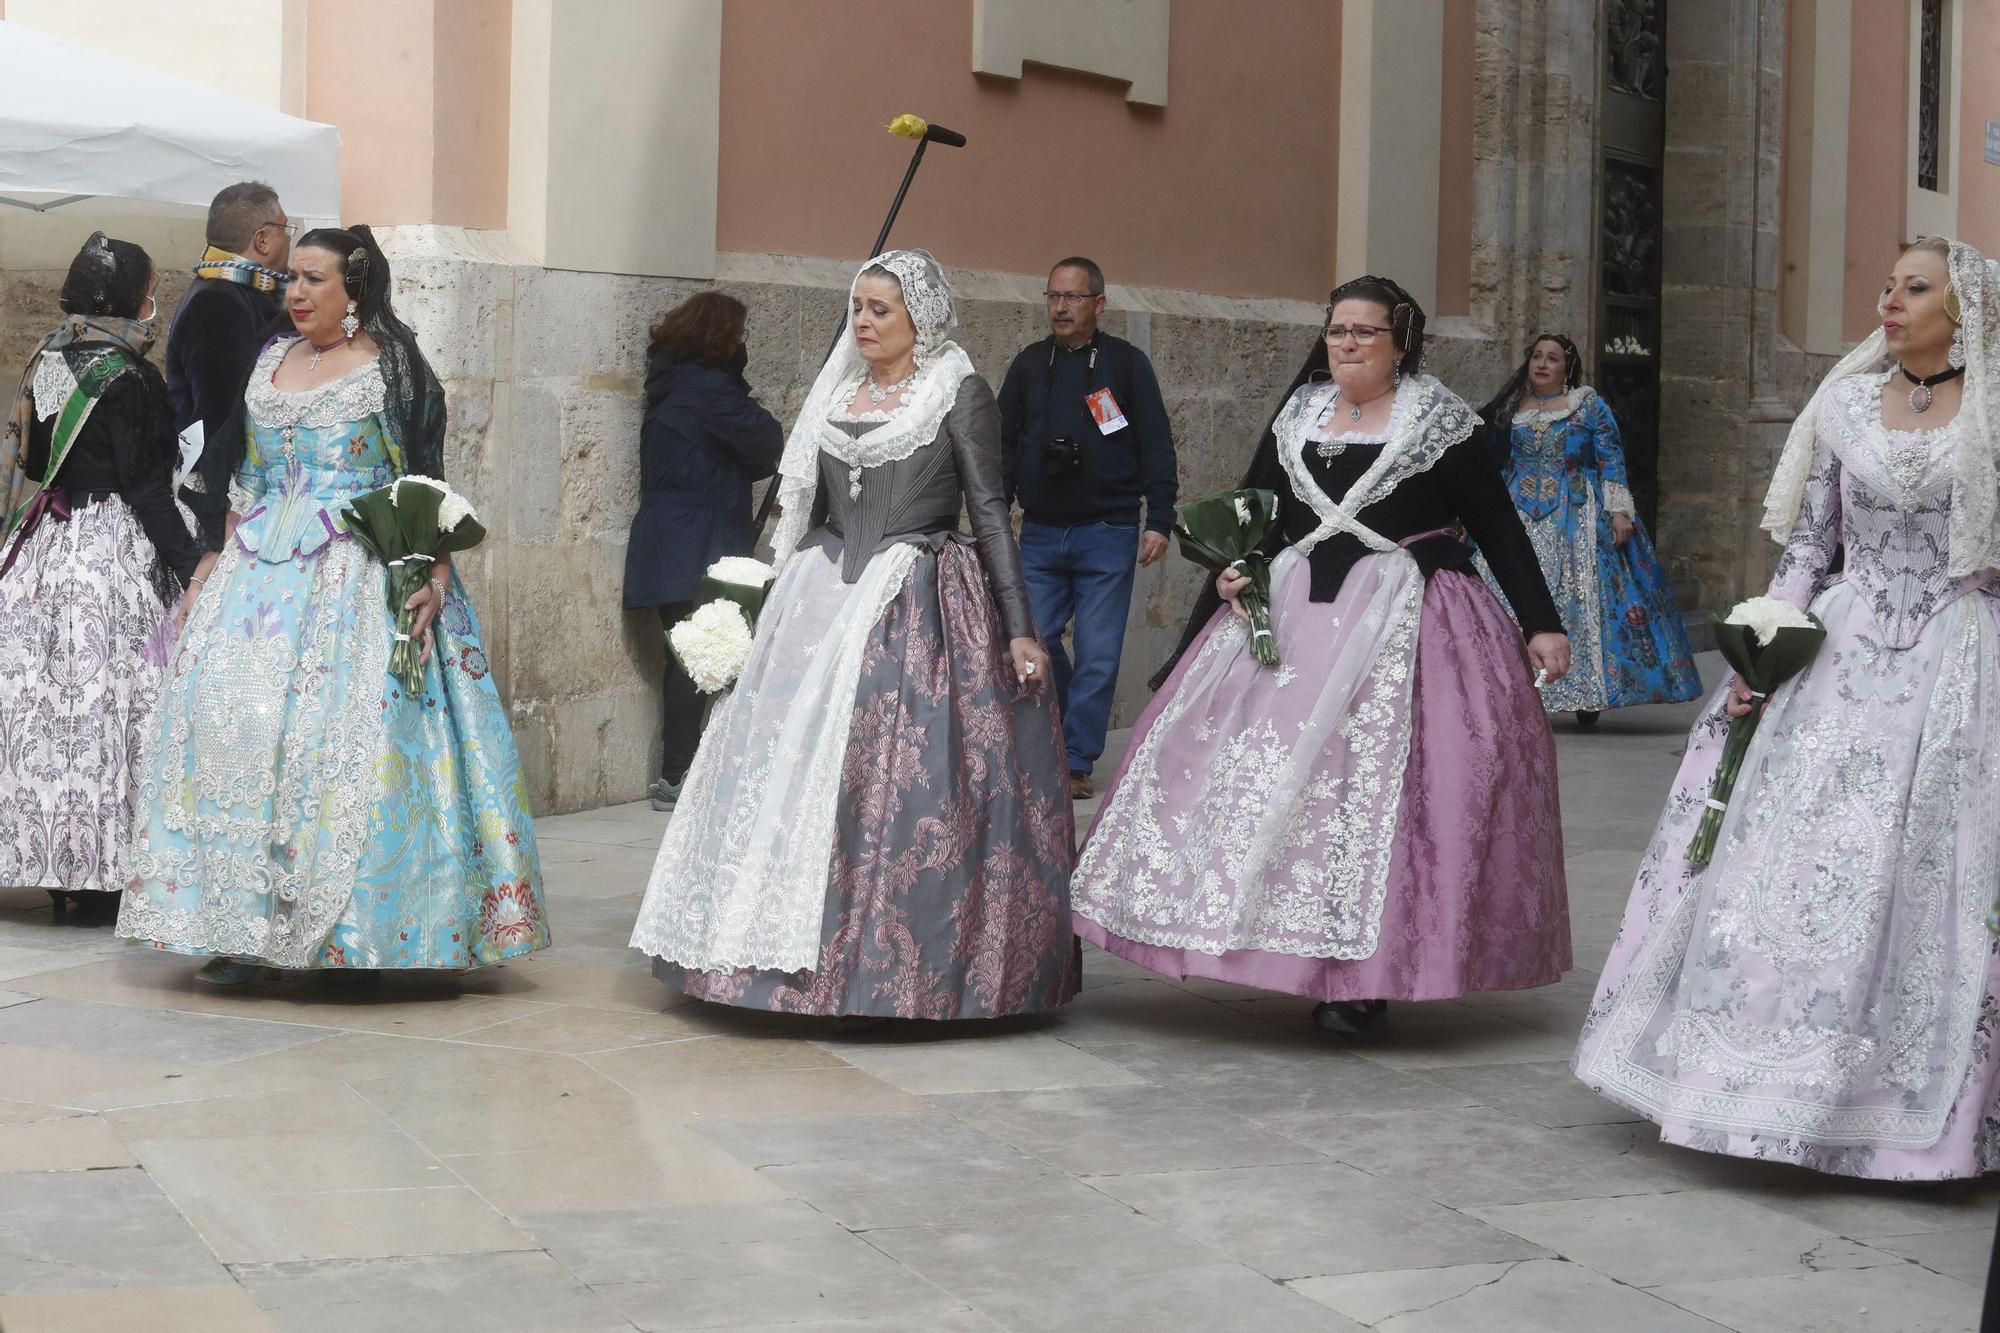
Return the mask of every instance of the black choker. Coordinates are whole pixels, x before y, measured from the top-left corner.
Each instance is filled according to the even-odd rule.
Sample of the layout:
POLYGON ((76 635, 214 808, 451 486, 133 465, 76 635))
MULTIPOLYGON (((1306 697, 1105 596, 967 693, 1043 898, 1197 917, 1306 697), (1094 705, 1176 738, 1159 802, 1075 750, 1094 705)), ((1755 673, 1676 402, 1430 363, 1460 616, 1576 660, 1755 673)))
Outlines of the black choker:
POLYGON ((1899 364, 1898 371, 1914 385, 1908 395, 1908 402, 1912 412, 1921 413, 1928 411, 1933 403, 1933 387, 1964 375, 1964 367, 1954 367, 1927 377, 1916 376, 1899 364))

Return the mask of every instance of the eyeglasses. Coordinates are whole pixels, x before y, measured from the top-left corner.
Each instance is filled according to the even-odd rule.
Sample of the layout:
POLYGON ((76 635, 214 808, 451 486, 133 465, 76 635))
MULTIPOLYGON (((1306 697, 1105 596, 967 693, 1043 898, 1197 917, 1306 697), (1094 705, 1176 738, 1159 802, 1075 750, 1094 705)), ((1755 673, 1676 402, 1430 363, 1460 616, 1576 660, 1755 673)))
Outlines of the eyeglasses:
POLYGON ((1051 305, 1068 306, 1080 306, 1095 299, 1095 294, 1087 293, 1052 291, 1044 291, 1045 300, 1051 305))
POLYGON ((295 222, 272 219, 260 224, 258 230, 268 227, 275 227, 281 229, 289 239, 296 239, 299 224, 295 222))
POLYGON ((1341 342, 1351 335, 1358 344, 1364 345, 1372 344, 1381 335, 1392 331, 1388 328, 1363 324, 1345 325, 1329 324, 1323 331, 1326 339, 1331 342, 1341 342))

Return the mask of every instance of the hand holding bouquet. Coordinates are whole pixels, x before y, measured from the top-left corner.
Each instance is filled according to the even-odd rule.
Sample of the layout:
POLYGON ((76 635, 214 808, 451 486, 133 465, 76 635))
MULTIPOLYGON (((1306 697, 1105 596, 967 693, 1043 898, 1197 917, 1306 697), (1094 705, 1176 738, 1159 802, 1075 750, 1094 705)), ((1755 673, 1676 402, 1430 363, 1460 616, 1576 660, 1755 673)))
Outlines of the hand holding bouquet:
POLYGON ((704 603, 667 633, 670 651, 700 691, 713 694, 733 684, 747 662, 754 640, 755 625, 774 573, 772 566, 748 557, 725 557, 710 565, 699 586, 704 603))
POLYGON ((1183 555, 1217 575, 1227 570, 1242 574, 1251 581, 1237 598, 1250 623, 1252 656, 1263 666, 1277 666, 1280 660, 1270 617, 1270 558, 1266 552, 1278 537, 1280 513, 1277 495, 1268 489, 1244 489, 1220 494, 1182 506, 1175 529, 1183 555))
POLYGON ((413 474, 355 498, 341 512, 348 531, 387 567, 387 603, 397 625, 389 668, 411 697, 422 694, 425 648, 412 633, 415 614, 408 601, 428 583, 438 558, 476 546, 486 534, 469 501, 439 480, 413 474))
POLYGON ((1777 598, 1755 597, 1738 604, 1725 618, 1710 620, 1718 649, 1753 694, 1751 711, 1731 719, 1722 757, 1687 859, 1695 865, 1705 865, 1711 860, 1727 803, 1739 777, 1743 760, 1769 694, 1801 671, 1812 661, 1827 633, 1817 618, 1777 598))

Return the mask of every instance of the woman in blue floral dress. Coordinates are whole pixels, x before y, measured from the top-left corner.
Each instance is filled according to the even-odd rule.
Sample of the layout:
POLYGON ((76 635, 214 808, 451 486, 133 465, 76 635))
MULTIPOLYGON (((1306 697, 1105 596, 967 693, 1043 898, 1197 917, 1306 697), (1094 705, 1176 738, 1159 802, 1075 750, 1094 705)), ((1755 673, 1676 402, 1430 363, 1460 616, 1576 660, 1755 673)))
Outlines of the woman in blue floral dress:
POLYGON ((269 969, 465 969, 528 953, 550 943, 536 845, 517 751, 487 664, 477 620, 447 560, 410 602, 428 663, 422 696, 408 695, 387 669, 395 632, 382 565, 346 532, 340 511, 353 498, 409 474, 441 476, 445 415, 443 389, 389 303, 389 265, 367 228, 313 230, 295 245, 286 302, 299 335, 276 338, 258 358, 243 399, 242 461, 235 471, 224 551, 204 558, 144 754, 133 871, 117 933, 168 951, 217 955, 199 974, 223 985, 255 979, 269 969))
MULTIPOLYGON (((1574 668, 1542 692, 1547 712, 1575 712, 1580 726, 1591 726, 1602 709, 1694 699, 1703 692, 1676 600, 1636 512, 1615 417, 1601 397, 1582 381, 1582 360, 1574 344, 1562 334, 1543 334, 1532 343, 1525 362, 1482 412, 1499 455, 1496 459, 1538 556, 1574 650, 1574 668)), ((1496 595, 1503 595, 1482 558, 1480 568, 1496 595)))

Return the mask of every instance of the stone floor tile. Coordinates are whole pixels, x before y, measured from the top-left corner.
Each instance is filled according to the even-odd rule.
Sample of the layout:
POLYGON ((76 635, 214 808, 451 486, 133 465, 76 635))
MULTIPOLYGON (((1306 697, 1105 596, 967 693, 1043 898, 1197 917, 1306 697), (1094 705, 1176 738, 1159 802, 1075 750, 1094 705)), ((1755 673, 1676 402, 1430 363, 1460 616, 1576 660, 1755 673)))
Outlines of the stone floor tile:
POLYGON ((1694 1273, 1708 1279, 1878 1266, 1898 1259, 1742 1198, 1709 1189, 1573 1200, 1469 1209, 1472 1215, 1630 1286, 1649 1287, 1686 1280, 1694 1273))
POLYGON ((248 1092, 104 1111, 101 1118, 125 1141, 258 1137, 308 1132, 318 1135, 343 1136, 396 1133, 394 1122, 353 1090, 335 1085, 248 1092))
POLYGON ((48 1105, 89 1108, 94 1097, 110 1090, 137 1085, 149 1085, 187 1072, 189 1067, 161 1061, 146 1061, 0 1042, 0 1070, 4 1070, 5 1090, 10 1098, 48 1105))
POLYGON ((1575 1034, 1559 1035, 1521 1025, 1490 1010, 1450 1001, 1390 1005, 1383 1022, 1364 1036, 1343 1042, 1341 1049, 1395 1069, 1420 1070, 1436 1067, 1473 1066, 1524 1063, 1566 1062, 1574 1050, 1575 1034))
POLYGON ((1088 1176, 1320 1161, 1319 1154, 1297 1142, 1220 1111, 1190 1103, 1165 1089, 1147 1087, 1073 1088, 1038 1092, 978 1093, 933 1097, 931 1101, 970 1124, 1065 1172, 1088 1176))
POLYGON ((104 1122, 92 1116, 68 1116, 0 1127, 0 1172, 85 1170, 136 1165, 134 1159, 104 1122))
POLYGON ((1416 1197, 1347 1166, 1327 1163, 1102 1177, 1094 1180, 1095 1187, 1268 1277, 1279 1280, 1387 1268, 1418 1262, 1445 1265, 1529 1258, 1546 1253, 1541 1247, 1466 1215, 1416 1197))
POLYGON ((1092 1053, 1189 1099, 1286 1134, 1308 1133, 1341 1116, 1358 1112, 1445 1108, 1474 1105, 1475 1097, 1426 1075, 1399 1071, 1332 1049, 1311 1035, 1289 1034, 1265 1024, 1263 1032, 1247 1038, 1204 1038, 1178 1043, 1151 1041, 1092 1046, 1092 1053))
POLYGON ((1800 1170, 1785 1173, 1774 1185, 1756 1190, 1757 1201, 1768 1208, 1795 1216, 1838 1234, 1861 1240, 1951 1230, 1993 1227, 1995 1214, 2000 1211, 2000 1179, 1937 1184, 1859 1180, 1827 1176, 1800 1170))
POLYGON ((444 1158, 447 1166, 507 1216, 611 1210, 783 1198, 785 1190, 705 1139, 663 1123, 644 1131, 613 1138, 589 1137, 573 1148, 474 1154, 444 1158))
MULTIPOLYGON (((1203 1037, 1253 1039, 1262 1034, 1260 1021, 1221 1001, 1198 996, 1164 980, 1152 978, 1087 990, 1060 1011, 1054 1030, 1063 1040, 1088 1050, 1107 1044, 1154 1042, 1175 1045, 1203 1037)), ((1292 1001, 1309 1011, 1311 1006, 1303 1001, 1292 1001)))
POLYGON ((18 1005, 33 1003, 42 997, 21 991, 0 989, 0 1008, 6 1008, 18 1005))
POLYGON ((404 1189, 341 1189, 307 1192, 222 1196, 179 1200, 182 1209, 216 1255, 226 1264, 391 1257, 401 1255, 457 1254, 536 1249, 535 1243, 471 1190, 460 1186, 404 1189))
POLYGON ((79 1110, 35 1103, 0 1100, 0 1126, 23 1124, 81 1114, 79 1110))
POLYGON ((923 1110, 925 1102, 860 1070, 846 1066, 700 1075, 673 1075, 668 1062, 656 1062, 648 1058, 661 1047, 645 1047, 588 1057, 588 1062, 647 1104, 691 1120, 808 1117, 864 1113, 889 1114, 923 1110))
POLYGON ((145 1172, 133 1169, 0 1174, 0 1293, 75 1291, 131 1286, 210 1286, 227 1280, 227 1275, 194 1230, 145 1172))
MULTIPOLYGON (((276 1021, 263 1021, 50 997, 37 1004, 0 1009, 0 1043, 100 1058, 183 1066, 197 1066, 252 1057, 326 1039, 324 1030, 276 1021)), ((37 987, 73 973, 64 971, 32 979, 37 987)))
POLYGON ((224 1281, 208 1286, 174 1287, 131 1287, 112 1290, 0 1294, 0 1328, 12 1333, 161 1333, 167 1330, 197 1329, 204 1333, 274 1333, 275 1327, 245 1291, 225 1276, 224 1281))
POLYGON ((1908 1263, 1877 1268, 1675 1284, 1654 1288, 1654 1295, 1740 1333, 1973 1333, 1979 1321, 1982 1293, 1978 1288, 1908 1263))
POLYGON ((334 974, 298 976, 238 989, 209 986, 194 980, 199 960, 167 954, 137 952, 23 980, 22 987, 50 997, 235 1020, 251 1019, 313 1028, 421 1037, 441 1037, 544 1011, 546 1005, 493 992, 514 987, 498 968, 466 977, 431 975, 358 977, 334 974))
POLYGON ((650 1013, 564 1004, 527 1016, 465 1031, 457 1035, 460 1041, 522 1049, 581 1054, 587 1054, 704 1036, 704 1024, 674 1011, 650 1013))
POLYGON ((913 1317, 964 1310, 964 1303, 928 1282, 802 1202, 786 1201, 655 1209, 622 1213, 557 1214, 529 1219, 525 1224, 550 1253, 641 1328, 675 1330, 792 1322, 913 1317))
POLYGON ((1362 1114, 1327 1122, 1326 1130, 1300 1138, 1328 1155, 1430 1199, 1458 1208, 1562 1199, 1614 1196, 1688 1187, 1688 1178, 1655 1161, 1619 1155, 1575 1138, 1575 1131, 1555 1130, 1478 1108, 1392 1114, 1362 1114))
POLYGON ((617 960, 612 966, 586 961, 551 961, 546 965, 524 969, 521 975, 528 984, 514 994, 520 998, 547 1003, 578 1005, 652 1015, 692 1005, 684 996, 654 979, 645 968, 634 964, 645 962, 637 952, 626 949, 612 956, 617 960))
POLYGON ((178 1201, 248 1194, 282 1193, 318 1189, 372 1190, 435 1187, 456 1183, 435 1157, 400 1132, 330 1135, 305 1129, 276 1135, 130 1141, 127 1145, 159 1186, 178 1201))
POLYGON ((570 1056, 455 1043, 441 1047, 434 1067, 353 1083, 355 1091, 431 1152, 454 1155, 534 1149, 569 1150, 594 1140, 625 1137, 650 1117, 650 1108, 608 1079, 570 1056))
POLYGON ((1909 1260, 1931 1271, 1982 1288, 1987 1279, 1994 1239, 1994 1229, 1991 1225, 1972 1228, 1908 1236, 1876 1238, 1867 1243, 1872 1247, 1909 1260))
POLYGON ((12 944, 0 944, 0 982, 10 981, 82 965, 89 961, 87 956, 80 956, 73 951, 21 946, 12 944))
POLYGON ((844 1320, 809 1319, 805 1321, 749 1325, 731 1324, 711 1326, 705 1333, 1006 1333, 1003 1326, 974 1311, 968 1309, 903 1318, 844 1320))
POLYGON ((1574 1076, 1566 1062, 1549 1062, 1441 1067, 1423 1070, 1426 1078, 1462 1093, 1486 1107, 1552 1128, 1567 1128, 1581 1125, 1635 1122, 1637 1114, 1599 1096, 1574 1076))
POLYGON ((404 1329, 478 1330, 482 1333, 631 1333, 632 1324, 543 1252, 530 1252, 238 1266, 234 1274, 283 1333, 355 1333, 359 1330, 404 1329))
POLYGON ((603 1053, 585 1062, 626 1084, 665 1083, 691 1077, 848 1067, 846 1060, 813 1042, 794 1037, 776 1036, 706 1035, 654 1044, 643 1050, 603 1053))
POLYGON ((1043 1032, 1008 1032, 979 1037, 954 1037, 943 1040, 848 1041, 828 1048, 842 1060, 889 1084, 920 1095, 999 1090, 1039 1090, 1064 1087, 1139 1085, 1147 1081, 1140 1075, 1043 1032))
POLYGON ((1722 1327, 1646 1293, 1613 1281, 1582 1266, 1559 1260, 1527 1260, 1510 1264, 1389 1271, 1310 1279, 1291 1284, 1292 1289, 1381 1333, 1627 1333, 1721 1333, 1722 1327))

